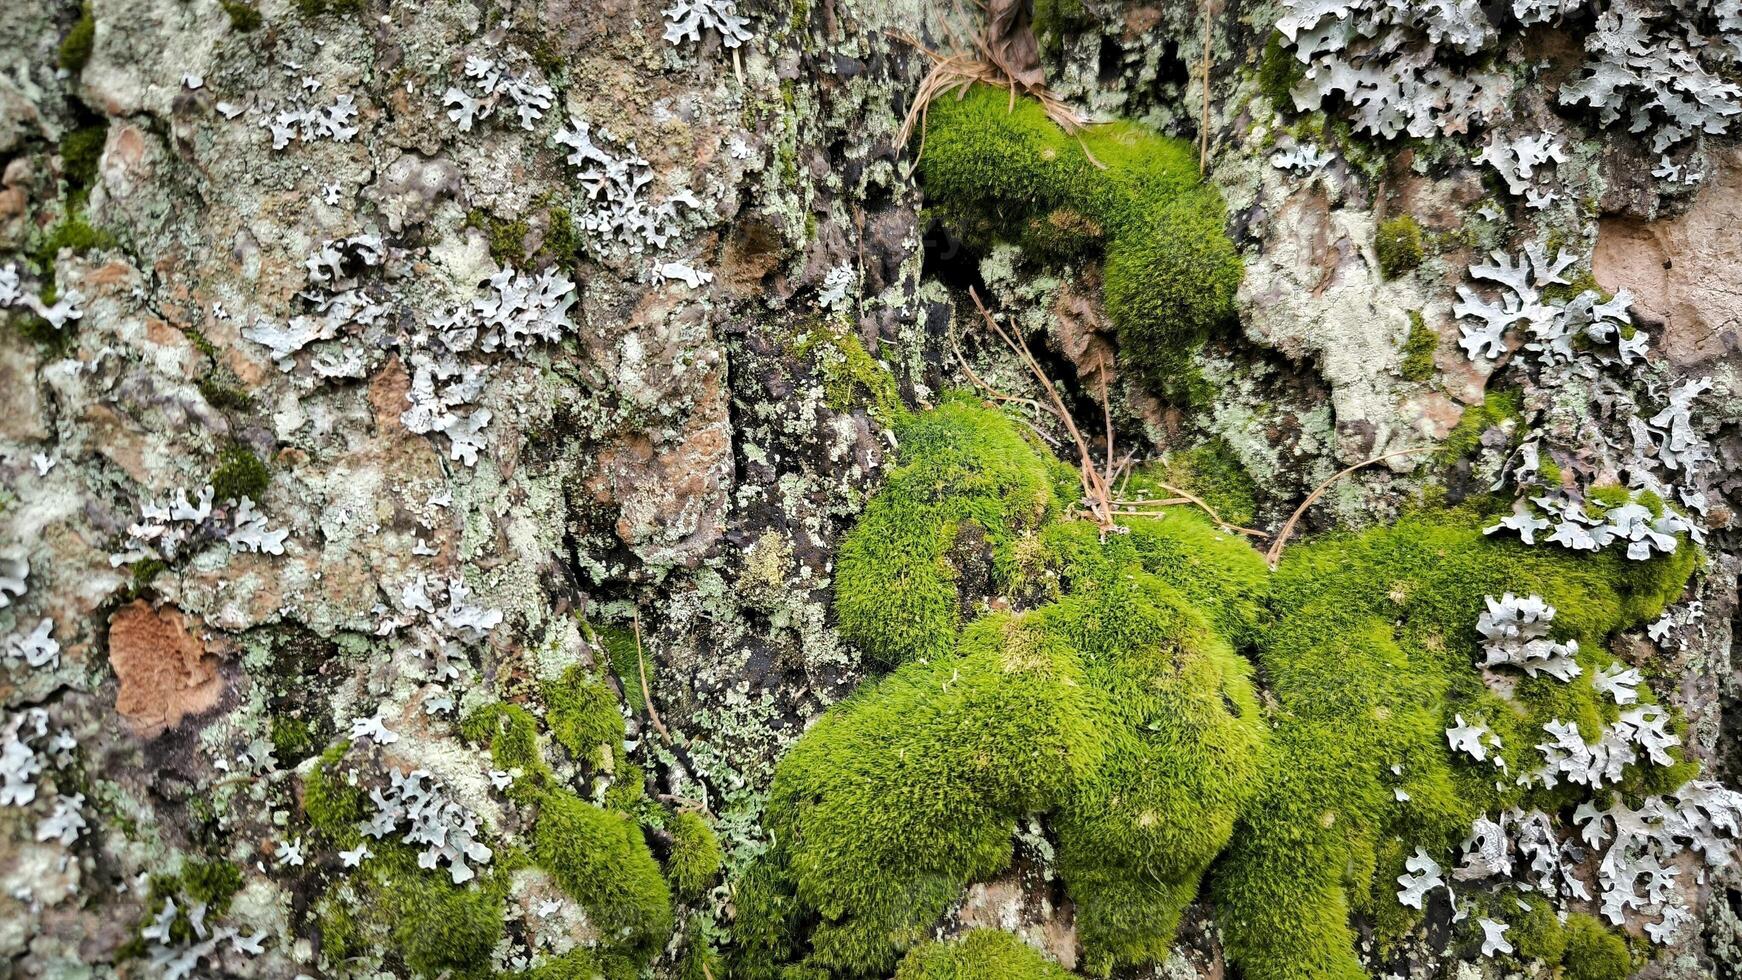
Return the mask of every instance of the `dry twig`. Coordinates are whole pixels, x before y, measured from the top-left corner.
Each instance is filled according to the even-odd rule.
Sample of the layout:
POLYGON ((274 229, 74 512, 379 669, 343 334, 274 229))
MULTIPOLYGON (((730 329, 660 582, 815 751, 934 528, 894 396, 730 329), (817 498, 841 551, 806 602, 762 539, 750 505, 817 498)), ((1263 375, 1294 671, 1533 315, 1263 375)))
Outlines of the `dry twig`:
POLYGON ((665 742, 670 742, 670 733, 664 725, 656 709, 650 690, 643 653, 641 627, 640 629, 638 612, 632 612, 632 619, 641 689, 644 697, 644 702, 651 724, 665 742))
POLYGON ((1273 569, 1278 564, 1283 548, 1299 520, 1304 514, 1331 486, 1344 477, 1367 466, 1403 455, 1431 451, 1431 447, 1415 447, 1395 451, 1364 460, 1340 471, 1319 485, 1295 510, 1279 531, 1266 555, 1266 560, 1273 569))

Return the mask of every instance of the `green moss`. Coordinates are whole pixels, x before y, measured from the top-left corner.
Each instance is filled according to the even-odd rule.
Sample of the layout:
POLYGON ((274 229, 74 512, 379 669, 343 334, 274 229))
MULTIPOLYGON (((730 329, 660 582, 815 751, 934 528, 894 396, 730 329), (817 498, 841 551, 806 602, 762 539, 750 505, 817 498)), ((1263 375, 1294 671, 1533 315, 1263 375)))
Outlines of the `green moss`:
POLYGON ((1242 271, 1240 259, 1223 229, 1225 210, 1218 194, 1200 181, 1193 147, 1126 123, 1092 126, 1073 138, 1048 119, 1038 103, 1020 98, 1012 111, 1007 91, 976 86, 962 99, 944 98, 930 105, 920 169, 928 201, 959 225, 970 242, 1017 238, 1032 219, 1044 219, 1056 210, 1091 222, 1105 232, 1104 294, 1125 363, 1158 385, 1176 365, 1177 354, 1230 319, 1242 271))
POLYGON ((93 227, 81 216, 75 216, 64 219, 53 227, 34 251, 32 257, 47 278, 52 278, 52 271, 61 251, 69 250, 76 255, 82 255, 95 249, 116 247, 116 239, 111 233, 93 227))
POLYGON ((965 597, 959 591, 962 561, 989 549, 993 564, 1009 570, 1018 539, 1058 510, 1050 468, 1006 419, 965 399, 952 399, 932 411, 904 419, 896 428, 901 460, 840 547, 835 605, 842 635, 876 661, 891 665, 948 651, 965 597))
POLYGON ((872 417, 884 425, 892 425, 904 410, 894 377, 886 366, 870 356, 857 335, 851 331, 845 321, 819 321, 799 336, 792 346, 795 357, 814 359, 822 379, 826 403, 830 409, 840 412, 864 405, 872 417))
POLYGON ((494 951, 504 936, 508 875, 502 861, 466 885, 455 885, 444 870, 420 868, 416 849, 393 839, 369 842, 371 854, 354 873, 330 880, 328 890, 314 902, 314 915, 322 956, 330 964, 373 951, 386 951, 402 960, 412 975, 424 977, 490 978, 494 951))
POLYGON ((253 408, 253 399, 243 386, 241 380, 227 365, 215 364, 203 373, 195 383, 208 405, 221 410, 241 411, 253 408))
POLYGON ((526 264, 525 240, 531 231, 525 219, 507 219, 498 217, 480 208, 475 208, 467 213, 466 225, 484 231, 489 243, 490 254, 501 266, 522 267, 526 264))
POLYGON ((903 665, 825 714, 778 765, 768 805, 776 869, 755 898, 769 907, 749 915, 749 947, 787 949, 807 965, 849 976, 886 975, 901 951, 921 941, 964 886, 1006 866, 1017 817, 1049 813, 1059 842, 1058 865, 1071 894, 1088 960, 1100 969, 1162 957, 1207 865, 1226 842, 1256 769, 1262 732, 1247 667, 1221 630, 1224 622, 1243 635, 1255 628, 1264 564, 1254 551, 1184 511, 1132 523, 1129 534, 1103 536, 1087 521, 1040 522, 1056 512, 1050 467, 1000 412, 953 399, 903 425, 903 458, 843 549, 836 596, 842 629, 903 665), (990 546, 997 580, 1048 580, 1058 598, 1022 614, 990 613, 962 625, 947 551, 966 520, 972 514, 975 540, 990 546), (873 634, 871 609, 848 611, 862 589, 884 612, 873 634), (919 635, 902 609, 921 609, 939 635, 919 635), (792 907, 814 911, 808 934, 793 927, 792 907), (883 536, 916 529, 919 539, 901 543, 883 536))
POLYGON ((625 725, 618 699, 604 684, 590 677, 579 665, 568 668, 559 680, 547 683, 543 688, 547 707, 546 722, 553 738, 567 749, 574 758, 594 769, 609 768, 614 755, 620 753, 625 734, 625 725))
POLYGON ((57 60, 60 67, 76 75, 85 67, 91 56, 94 44, 95 19, 90 7, 87 3, 82 9, 81 15, 59 46, 57 60))
POLYGON ((359 837, 357 825, 368 813, 368 798, 361 788, 351 784, 340 770, 350 746, 349 741, 341 741, 326 750, 303 782, 302 806, 312 829, 329 841, 348 845, 359 837))
POLYGON ((192 860, 184 863, 180 872, 181 893, 194 902, 205 902, 208 907, 208 914, 214 918, 221 917, 228 909, 231 899, 242 886, 242 874, 240 868, 232 862, 220 859, 210 861, 192 860))
MULTIPOLYGON (((1394 527, 1330 537, 1291 549, 1272 580, 1269 625, 1258 658, 1277 704, 1262 791, 1218 865, 1214 896, 1229 955, 1249 980, 1364 977, 1348 922, 1352 910, 1375 921, 1381 948, 1413 926, 1418 914, 1397 904, 1394 881, 1415 846, 1445 858, 1481 814, 1523 805, 1559 810, 1559 800, 1550 791, 1529 791, 1446 752, 1444 731, 1455 715, 1488 726, 1506 746, 1496 752, 1514 773, 1531 769, 1542 725, 1553 719, 1572 720, 1594 741, 1612 707, 1591 687, 1589 678, 1612 659, 1603 650, 1611 633, 1651 620, 1679 594, 1698 556, 1685 544, 1674 557, 1635 563, 1614 552, 1585 555, 1483 535, 1481 515, 1457 511, 1405 518, 1394 527), (1557 608, 1556 636, 1578 639, 1584 673, 1571 684, 1545 678, 1521 679, 1507 700, 1482 684, 1474 625, 1489 594, 1539 594, 1557 608)), ((1622 786, 1640 786, 1637 769, 1622 786)))
POLYGON ((645 713, 647 709, 646 699, 642 687, 642 671, 646 672, 649 688, 656 678, 656 664, 647 660, 631 628, 612 625, 599 627, 596 637, 608 657, 613 674, 617 679, 625 700, 634 712, 645 713))
POLYGON ((359 13, 366 9, 368 0, 292 0, 293 4, 304 18, 314 18, 333 13, 359 13))
MULTIPOLYGON (((1212 507, 1222 519, 1241 526, 1249 526, 1256 517, 1256 484, 1229 444, 1218 437, 1185 451, 1169 454, 1156 475, 1165 483, 1199 497, 1212 507)), ((1140 492, 1146 497, 1162 497, 1166 492, 1157 488, 1152 495, 1145 485, 1147 473, 1140 471, 1133 479, 1132 495, 1140 492)))
POLYGON ((90 188, 95 184, 100 159, 107 137, 107 127, 102 123, 70 130, 60 141, 59 152, 62 162, 62 173, 67 185, 67 198, 73 207, 82 207, 90 188))
POLYGON ((590 920, 618 946, 645 961, 661 949, 674 924, 671 895, 637 824, 624 813, 597 807, 560 788, 544 795, 533 832, 533 857, 585 910, 590 920))
POLYGON ((249 499, 259 503, 268 487, 270 476, 267 466, 248 448, 239 444, 232 444, 220 452, 217 463, 208 479, 218 501, 249 499))
POLYGON ((1258 82, 1261 90, 1277 111, 1290 114, 1295 108, 1291 92, 1304 76, 1305 66, 1291 52, 1284 36, 1278 31, 1273 31, 1267 41, 1258 69, 1258 82))
POLYGON ((1074 27, 1085 18, 1086 12, 1083 0, 1035 0, 1031 24, 1034 34, 1042 52, 1050 56, 1055 55, 1061 50, 1064 37, 1074 27))
POLYGON ((277 715, 271 718, 269 733, 275 754, 283 765, 294 766, 313 753, 316 746, 312 733, 307 723, 301 719, 284 715, 277 715))
POLYGON ((669 826, 672 842, 666 864, 667 874, 678 897, 687 900, 696 898, 704 894, 723 866, 724 855, 717 836, 704 818, 695 812, 681 810, 672 819, 669 826))
POLYGON ((1506 902, 1522 901, 1528 908, 1519 910, 1515 903, 1503 917, 1511 927, 1505 936, 1515 947, 1518 956, 1527 960, 1537 960, 1549 964, 1559 964, 1562 960, 1567 941, 1565 930, 1552 906, 1541 895, 1529 894, 1505 899, 1506 902))
POLYGON ((1490 429, 1522 418, 1522 396, 1516 389, 1487 392, 1482 404, 1466 406, 1459 422, 1442 443, 1435 457, 1440 465, 1449 467, 1474 455, 1480 446, 1482 435, 1490 429))
POLYGON ((1421 264, 1424 254, 1422 229, 1417 220, 1410 214, 1403 214, 1379 224, 1375 240, 1375 249, 1381 273, 1385 278, 1390 279, 1414 270, 1421 264))
POLYGON ((1421 310, 1410 310, 1409 314, 1410 330, 1402 349, 1403 357, 1401 371, 1404 379, 1414 381, 1425 381, 1431 379, 1435 370, 1434 356, 1438 348, 1439 336, 1427 326, 1421 310))
POLYGON ((1625 941, 1592 916, 1576 913, 1569 916, 1565 925, 1565 946, 1562 975, 1565 980, 1625 980, 1632 973, 1632 964, 1625 941))
POLYGON ((904 958, 895 974, 895 980, 1067 980, 1076 975, 1049 960, 1012 934, 990 929, 976 929, 955 940, 944 942, 928 942, 915 948, 904 958))
POLYGON ((468 714, 461 724, 461 735, 472 743, 486 746, 490 749, 494 766, 501 770, 521 773, 514 785, 514 793, 522 799, 533 798, 551 784, 552 778, 540 747, 537 721, 525 707, 496 701, 481 707, 468 714))
POLYGON ((219 0, 220 5, 229 18, 232 27, 239 32, 251 32, 259 28, 263 22, 263 17, 255 7, 241 0, 219 0))

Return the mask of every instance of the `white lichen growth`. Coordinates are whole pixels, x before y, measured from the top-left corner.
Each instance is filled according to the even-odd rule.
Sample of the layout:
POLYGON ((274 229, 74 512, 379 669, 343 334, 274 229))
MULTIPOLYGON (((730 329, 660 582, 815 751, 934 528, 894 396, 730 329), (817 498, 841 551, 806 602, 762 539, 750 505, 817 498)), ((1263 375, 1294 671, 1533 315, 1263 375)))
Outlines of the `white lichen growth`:
POLYGON ((739 15, 737 0, 674 0, 662 13, 667 22, 663 39, 675 46, 685 42, 698 42, 705 30, 714 32, 726 48, 737 48, 751 38, 747 19, 739 15))
POLYGON ((480 840, 476 817, 452 800, 425 769, 408 773, 390 772, 391 786, 386 793, 377 788, 370 795, 377 809, 363 833, 379 839, 400 831, 402 825, 409 827, 399 834, 406 843, 421 847, 418 860, 420 868, 431 869, 445 863, 454 884, 462 883, 476 876, 470 864, 488 864, 493 852, 480 840))
POLYGON ((1491 596, 1484 597, 1487 608, 1479 617, 1476 629, 1484 638, 1485 667, 1504 665, 1519 667, 1532 679, 1542 672, 1564 682, 1574 680, 1582 671, 1575 659, 1578 651, 1577 640, 1558 642, 1549 637, 1549 626, 1557 611, 1537 595, 1519 597, 1509 592, 1497 600, 1491 596))
POLYGON ((530 131, 554 101, 556 91, 530 70, 512 74, 505 63, 499 59, 468 55, 464 67, 464 78, 471 91, 455 86, 449 87, 443 95, 443 104, 450 107, 447 115, 463 132, 470 132, 477 122, 492 118, 505 104, 511 106, 521 128, 530 131))

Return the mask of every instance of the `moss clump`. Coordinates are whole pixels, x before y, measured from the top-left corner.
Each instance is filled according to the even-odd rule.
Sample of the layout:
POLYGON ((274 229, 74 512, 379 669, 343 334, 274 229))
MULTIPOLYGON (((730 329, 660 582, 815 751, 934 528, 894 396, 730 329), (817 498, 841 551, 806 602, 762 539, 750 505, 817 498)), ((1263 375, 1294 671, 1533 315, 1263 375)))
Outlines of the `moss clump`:
POLYGON ((596 807, 565 790, 555 789, 543 796, 533 834, 533 857, 586 911, 589 919, 617 946, 641 960, 651 958, 663 945, 674 924, 671 895, 635 821, 624 813, 596 807))
POLYGON ((499 866, 464 886, 454 884, 443 870, 419 868, 417 850, 391 838, 369 842, 371 854, 354 873, 342 878, 313 904, 314 918, 322 958, 332 964, 371 951, 384 951, 402 960, 412 975, 427 977, 491 978, 494 950, 503 937, 509 873, 499 866))
POLYGON ((341 741, 325 751, 303 782, 302 806, 312 829, 329 841, 349 846, 360 837, 355 826, 367 815, 368 798, 361 788, 350 783, 339 770, 350 747, 349 741, 341 741))
POLYGON ((220 5, 227 15, 233 28, 240 32, 251 32, 259 28, 263 23, 263 17, 255 7, 241 0, 219 0, 220 5))
POLYGON ((560 679, 543 686, 547 708, 546 721, 553 738, 567 749, 574 758, 595 769, 611 769, 613 757, 620 754, 625 735, 625 725, 618 699, 603 683, 592 678, 578 665, 567 669, 560 679))
POLYGON ((1375 250, 1382 276, 1390 279, 1414 270, 1420 265, 1424 257, 1423 233, 1420 224, 1412 215, 1404 214, 1379 224, 1375 240, 1375 250))
POLYGON ((1538 960, 1551 965, 1561 963, 1567 944, 1566 931, 1551 905, 1540 895, 1532 894, 1516 898, 1529 908, 1520 910, 1515 904, 1505 917, 1511 927, 1506 937, 1514 946, 1519 957, 1528 960, 1538 960))
POLYGON ((845 322, 818 321, 800 336, 791 347, 797 358, 814 358, 822 380, 826 403, 831 410, 843 412, 863 405, 872 417, 885 426, 892 425, 904 410, 894 377, 886 366, 870 356, 857 335, 850 330, 845 322))
POLYGON ((1033 7, 1032 27, 1041 51, 1049 56, 1055 55, 1061 50, 1064 36, 1086 16, 1086 9, 1082 0, 1035 0, 1033 7))
POLYGON ((299 13, 306 18, 313 18, 334 13, 359 13, 366 9, 367 0, 291 0, 299 13))
POLYGON ((1565 948, 1562 961, 1562 976, 1567 980, 1625 980, 1632 973, 1632 963, 1625 941, 1592 916, 1576 913, 1569 916, 1565 926, 1565 948))
MULTIPOLYGON (((1352 909, 1374 921, 1381 950, 1409 929, 1418 915, 1396 902, 1394 881, 1415 846, 1443 856, 1463 839, 1476 816, 1517 806, 1560 809, 1555 792, 1495 782, 1492 767, 1464 764, 1446 751, 1444 731, 1455 715, 1487 726, 1505 746, 1494 751, 1513 773, 1532 769, 1542 726, 1553 719, 1574 721, 1591 741, 1619 710, 1594 690, 1589 679, 1613 659, 1603 650, 1611 633, 1651 620, 1680 593, 1698 555, 1686 543, 1672 556, 1636 563, 1613 551, 1588 556, 1484 535, 1480 514, 1456 511, 1406 518, 1393 527, 1327 538, 1292 549, 1272 579, 1269 623, 1258 657, 1278 706, 1260 795, 1245 812, 1232 847, 1219 863, 1213 895, 1230 957, 1250 980, 1365 977, 1348 923, 1352 909), (1578 640, 1583 674, 1568 684, 1548 678, 1521 679, 1504 699, 1481 681, 1475 624, 1489 594, 1541 594, 1556 610, 1556 636, 1578 640)), ((1641 770, 1631 768, 1620 786, 1625 793, 1646 786, 1641 770)))
POLYGON ((114 247, 117 241, 111 233, 93 227, 81 216, 74 216, 63 219, 53 227, 34 251, 32 256, 46 278, 52 279, 52 271, 60 253, 65 249, 79 256, 96 249, 114 247))
POLYGON ((1052 470, 1004 418, 965 399, 953 399, 934 410, 905 419, 896 427, 901 459, 839 550, 835 605, 842 635, 879 663, 891 665, 948 651, 965 604, 974 598, 964 594, 962 565, 989 552, 991 565, 1008 578, 1015 561, 1014 550, 1024 530, 1034 530, 1057 511, 1052 470))
POLYGON ((927 198, 960 226, 969 241, 1017 238, 1029 221, 1060 210, 1095 223, 1105 234, 1104 294, 1125 362, 1154 384, 1176 369, 1181 353, 1229 319, 1243 271, 1237 252, 1224 231, 1225 211, 1219 195, 1200 181, 1193 148, 1125 122, 1090 127, 1076 137, 1065 134, 1032 100, 1019 100, 1012 111, 1007 91, 976 86, 961 100, 942 98, 930 107, 920 168, 927 198))
POLYGON ((886 975, 901 951, 925 939, 937 918, 967 884, 1007 865, 1017 817, 1049 813, 1059 841, 1059 868, 1077 906, 1077 923, 1090 961, 1101 969, 1163 956, 1206 867, 1225 843, 1255 773, 1262 732, 1247 669, 1222 629, 1251 633, 1265 571, 1257 553, 1184 512, 1131 523, 1130 533, 1103 538, 1087 521, 1054 521, 1053 470, 999 411, 951 400, 903 426, 903 458, 843 549, 836 594, 842 629, 902 666, 829 711, 779 763, 767 808, 775 846, 768 875, 738 906, 747 911, 741 947, 847 976, 886 975), (990 613, 965 624, 955 586, 963 573, 947 558, 971 519, 976 547, 990 552, 995 581, 1028 584, 1036 598, 1059 597, 1025 613, 990 613), (873 631, 870 607, 849 610, 856 597, 874 595, 884 613, 873 631), (916 621, 892 610, 918 610, 937 636, 899 629, 916 621), (911 542, 893 538, 903 528, 917 533, 911 542))
POLYGON ((1487 392, 1481 405, 1472 405, 1465 408, 1458 424, 1442 443, 1435 457, 1441 466, 1449 467, 1472 456, 1480 446, 1482 437, 1489 429, 1522 419, 1522 396, 1516 389, 1487 392))
MULTIPOLYGON (((1232 448, 1224 439, 1217 437, 1185 451, 1168 455, 1157 476, 1162 482, 1197 496, 1216 510, 1219 517, 1236 525, 1249 526, 1256 518, 1256 484, 1232 448)), ((1153 495, 1144 485, 1149 474, 1141 471, 1133 479, 1134 490, 1146 497, 1160 497, 1167 493, 1158 487, 1153 495)))
POLYGON ((67 185, 67 200, 72 208, 82 207, 96 179, 101 155, 107 136, 107 127, 101 123, 72 130, 61 139, 59 146, 63 177, 67 185))
POLYGON ((681 811, 674 816, 669 825, 672 842, 666 864, 667 874, 679 898, 688 900, 701 896, 718 874, 723 864, 724 856, 717 836, 703 817, 691 811, 681 811))
POLYGON ((525 219, 503 219, 480 208, 475 208, 467 213, 466 226, 483 230, 489 243, 490 254, 501 266, 524 267, 526 260, 525 241, 531 230, 525 219))
POLYGON ((537 721, 527 709, 518 705, 498 702, 482 706, 468 714, 461 724, 461 735, 471 742, 489 747, 495 768, 520 774, 510 792, 524 802, 536 799, 552 782, 552 776, 543 756, 540 745, 537 721))
POLYGON ((311 755, 316 747, 312 733, 307 723, 300 718, 278 715, 271 718, 269 734, 275 754, 283 765, 292 766, 311 755))
POLYGON ((904 958, 895 974, 895 980, 1068 980, 1075 975, 1049 960, 1012 934, 990 929, 976 929, 950 942, 928 942, 915 948, 904 958))
POLYGON ((1412 310, 1408 313, 1410 329, 1402 349, 1401 373, 1407 381, 1425 381, 1431 379, 1435 370, 1434 356, 1438 348, 1439 336, 1427 326, 1420 310, 1412 310))
POLYGON ((94 44, 95 21, 91 7, 87 3, 82 9, 81 15, 59 46, 57 60, 60 67, 74 74, 79 73, 87 64, 91 56, 94 44))
POLYGON ((215 498, 221 501, 249 499, 257 502, 261 500, 270 480, 270 474, 266 465, 254 452, 241 444, 232 444, 222 451, 208 481, 213 489, 215 498))
POLYGON ((1293 55, 1285 38, 1280 31, 1273 31, 1267 41, 1258 69, 1258 81, 1260 89, 1278 112, 1289 113, 1294 110, 1292 91, 1305 75, 1305 65, 1293 55))

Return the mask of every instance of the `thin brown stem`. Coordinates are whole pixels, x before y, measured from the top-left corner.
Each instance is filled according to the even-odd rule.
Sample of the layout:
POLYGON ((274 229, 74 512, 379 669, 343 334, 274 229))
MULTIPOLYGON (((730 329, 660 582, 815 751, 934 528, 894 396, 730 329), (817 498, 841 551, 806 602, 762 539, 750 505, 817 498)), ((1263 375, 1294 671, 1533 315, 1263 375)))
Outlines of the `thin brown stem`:
POLYGON ((1319 485, 1296 509, 1278 532, 1266 556, 1266 560, 1273 569, 1278 563, 1283 549, 1299 520, 1310 507, 1333 485, 1342 478, 1363 468, 1389 459, 1410 454, 1431 451, 1431 447, 1415 447, 1409 449, 1399 450, 1373 457, 1343 469, 1319 485))
POLYGON ((670 742, 670 734, 659 716, 651 694, 643 653, 642 634, 639 622, 638 611, 632 611, 632 617, 640 684, 650 722, 663 741, 670 742))

